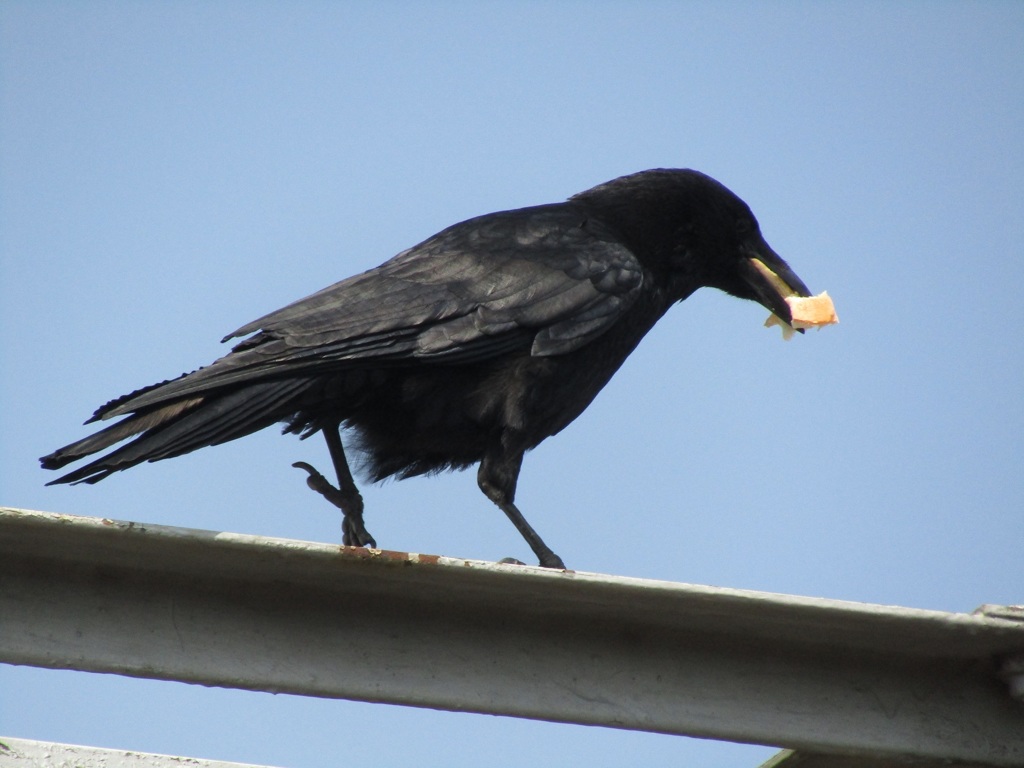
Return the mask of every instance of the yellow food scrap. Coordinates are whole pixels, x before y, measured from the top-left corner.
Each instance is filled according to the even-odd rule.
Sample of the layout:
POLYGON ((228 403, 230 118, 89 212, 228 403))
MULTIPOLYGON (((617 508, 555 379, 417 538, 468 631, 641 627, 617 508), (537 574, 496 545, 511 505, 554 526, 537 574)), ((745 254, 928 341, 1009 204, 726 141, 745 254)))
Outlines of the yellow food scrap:
POLYGON ((801 297, 772 270, 758 259, 752 257, 751 261, 754 266, 786 301, 790 308, 793 320, 792 325, 773 314, 765 321, 765 328, 777 325, 781 326, 784 339, 788 340, 792 337, 796 329, 817 328, 839 322, 833 303, 827 292, 811 297, 801 297))
POLYGON ((787 323, 773 313, 765 322, 766 327, 781 325, 785 340, 791 338, 796 329, 817 328, 839 322, 832 300, 827 291, 812 297, 787 296, 786 301, 790 308, 793 320, 791 324, 787 323))

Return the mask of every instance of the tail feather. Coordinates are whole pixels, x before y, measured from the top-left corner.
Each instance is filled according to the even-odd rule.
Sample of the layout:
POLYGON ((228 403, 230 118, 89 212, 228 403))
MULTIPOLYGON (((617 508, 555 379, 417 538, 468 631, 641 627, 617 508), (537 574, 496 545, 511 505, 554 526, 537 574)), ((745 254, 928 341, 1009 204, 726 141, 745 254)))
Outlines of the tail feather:
POLYGON ((134 435, 160 427, 189 409, 203 402, 203 397, 196 397, 169 404, 159 408, 135 414, 115 424, 60 449, 40 459, 41 466, 46 469, 55 470, 102 450, 134 435))
POLYGON ((219 444, 250 434, 285 418, 297 409, 297 397, 312 384, 308 380, 286 379, 252 384, 232 391, 188 398, 151 410, 130 415, 120 422, 58 450, 40 460, 45 469, 57 469, 106 448, 134 435, 139 435, 135 440, 47 484, 95 483, 115 472, 146 462, 179 456, 203 447, 219 444))
MULTIPOLYGON (((145 450, 144 460, 152 461, 181 455, 203 447, 221 444, 255 432, 283 419, 294 411, 296 396, 309 387, 309 382, 300 380, 284 380, 253 385, 231 392, 210 402, 191 417, 185 417, 172 423, 158 435, 159 440, 145 450)), ((140 441, 136 440, 124 448, 129 448, 140 441)))

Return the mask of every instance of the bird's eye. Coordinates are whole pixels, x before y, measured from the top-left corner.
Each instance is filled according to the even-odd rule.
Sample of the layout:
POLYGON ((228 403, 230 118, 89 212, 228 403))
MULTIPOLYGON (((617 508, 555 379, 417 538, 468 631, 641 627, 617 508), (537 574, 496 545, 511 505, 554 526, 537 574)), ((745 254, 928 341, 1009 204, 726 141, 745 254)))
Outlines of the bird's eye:
POLYGON ((737 221, 736 227, 737 231, 740 235, 747 235, 753 230, 753 223, 748 219, 742 218, 737 221))

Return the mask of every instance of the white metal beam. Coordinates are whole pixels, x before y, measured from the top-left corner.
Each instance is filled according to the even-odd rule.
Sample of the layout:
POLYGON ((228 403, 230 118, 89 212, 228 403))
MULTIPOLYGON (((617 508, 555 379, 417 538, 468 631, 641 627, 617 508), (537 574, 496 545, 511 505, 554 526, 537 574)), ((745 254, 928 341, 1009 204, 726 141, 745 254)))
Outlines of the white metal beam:
POLYGON ((237 688, 404 704, 778 745, 816 753, 961 761, 994 766, 1024 766, 1024 705, 1012 697, 1005 678, 1024 657, 1024 624, 1010 608, 974 616, 426 556, 0 508, 0 661, 165 679, 237 688))
POLYGON ((270 768, 265 766, 146 753, 23 739, 0 736, 0 768, 106 768, 270 768))

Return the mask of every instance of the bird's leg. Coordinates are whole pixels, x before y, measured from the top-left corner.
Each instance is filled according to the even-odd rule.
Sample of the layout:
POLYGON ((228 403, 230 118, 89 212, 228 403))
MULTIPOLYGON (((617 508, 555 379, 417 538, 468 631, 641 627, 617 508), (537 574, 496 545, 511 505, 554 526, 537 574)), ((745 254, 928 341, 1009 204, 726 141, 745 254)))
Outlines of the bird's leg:
POLYGON ((338 424, 322 429, 338 479, 338 488, 334 487, 325 477, 309 464, 304 462, 297 462, 292 465, 308 472, 307 485, 343 511, 342 529, 344 545, 376 548, 376 542, 366 529, 363 520, 364 502, 356 486, 346 458, 341 439, 338 424))
MULTIPOLYGON (((565 563, 543 541, 513 502, 517 480, 523 457, 522 453, 510 457, 503 453, 496 456, 490 453, 481 461, 478 473, 478 484, 483 493, 504 512, 529 545, 537 557, 541 566, 565 570, 565 563)), ((508 559, 502 562, 512 561, 508 559)))

